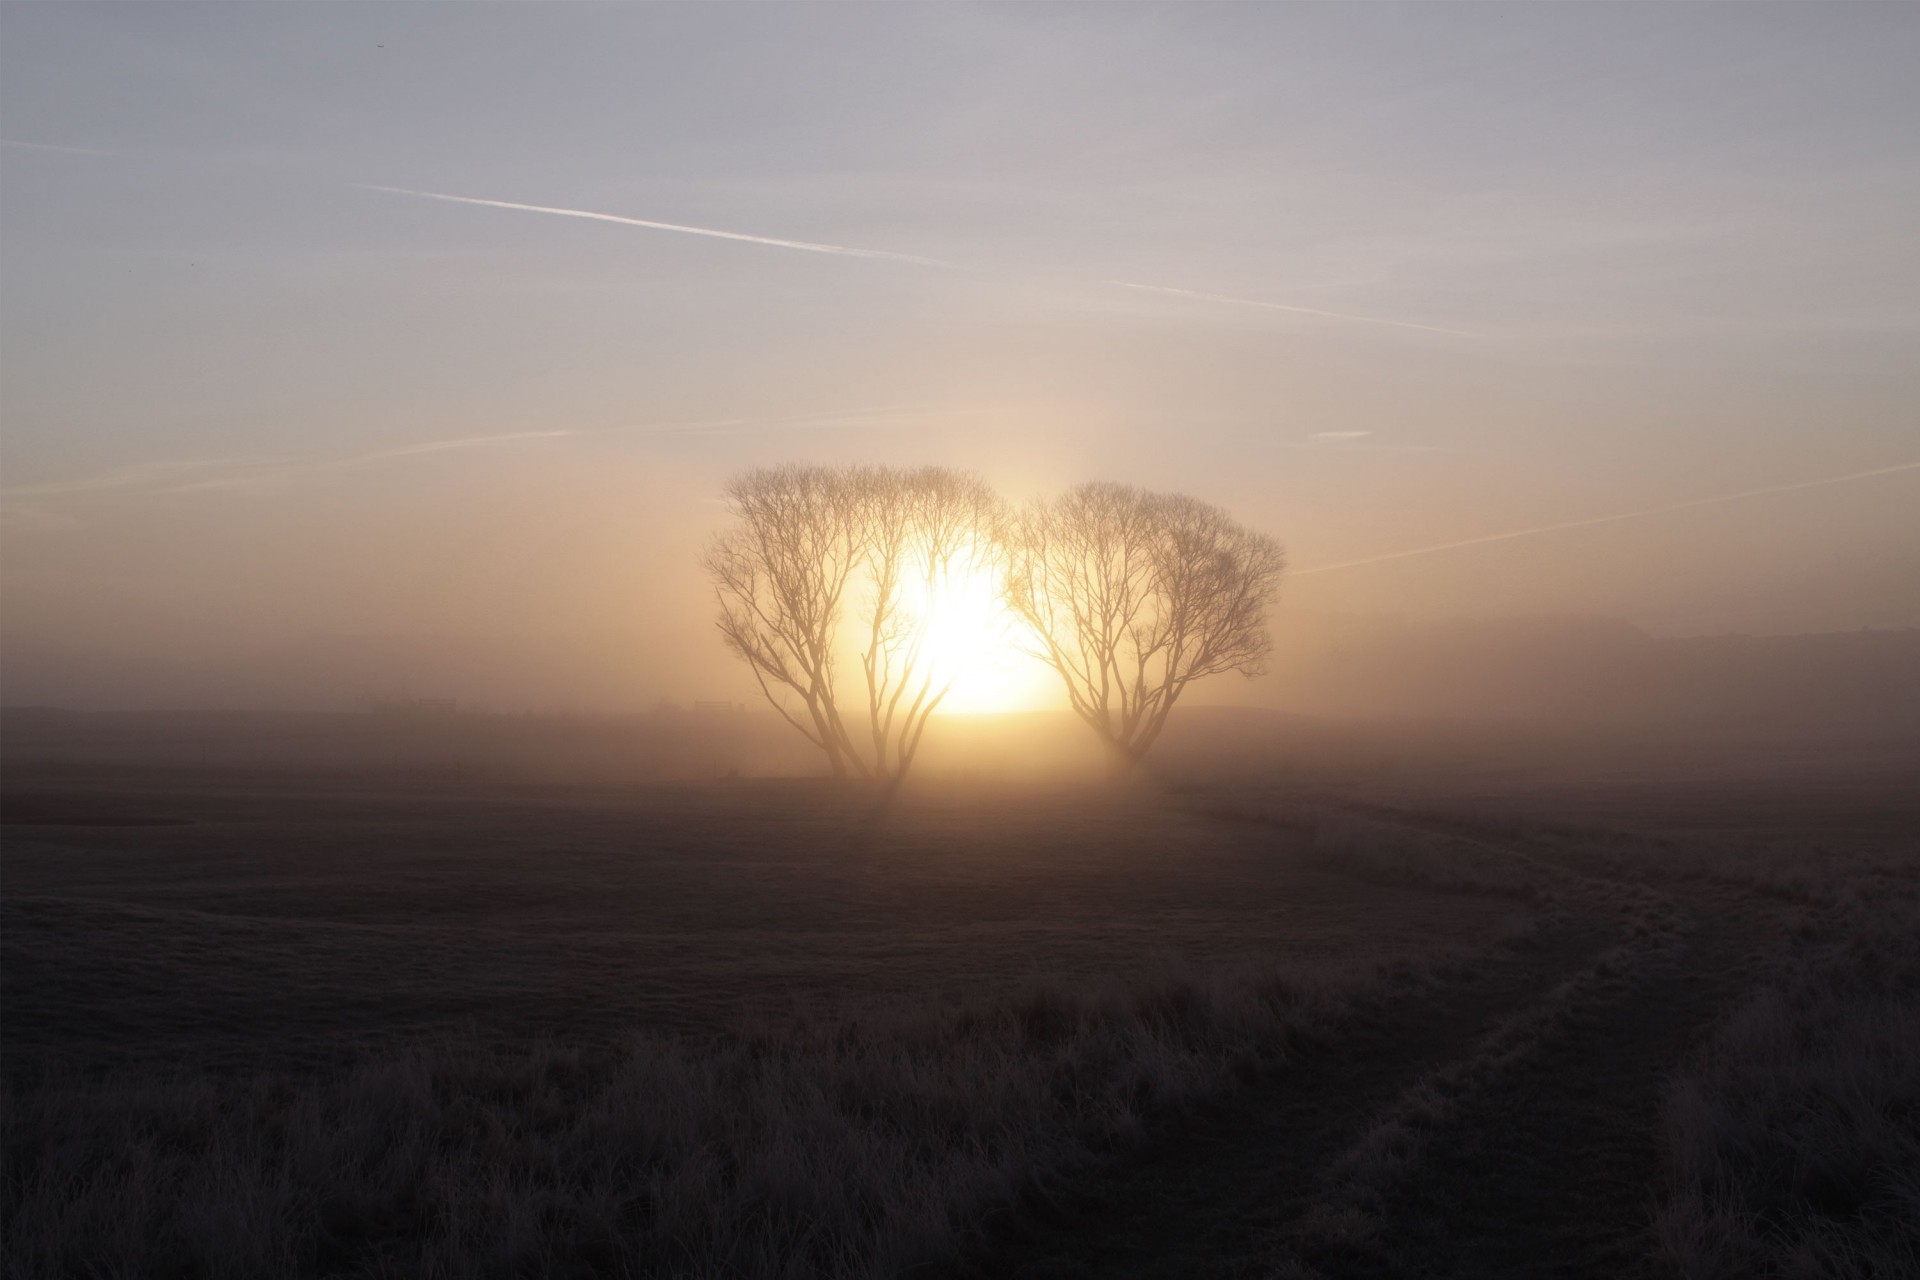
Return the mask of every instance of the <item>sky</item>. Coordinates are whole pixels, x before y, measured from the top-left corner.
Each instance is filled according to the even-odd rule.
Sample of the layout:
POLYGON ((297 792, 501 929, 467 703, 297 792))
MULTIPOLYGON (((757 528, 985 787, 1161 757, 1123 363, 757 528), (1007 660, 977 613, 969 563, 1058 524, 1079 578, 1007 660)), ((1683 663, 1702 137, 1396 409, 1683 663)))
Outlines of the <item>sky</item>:
POLYGON ((764 462, 936 463, 977 470, 1017 501, 1097 478, 1194 493, 1281 540, 1292 564, 1279 620, 1605 615, 1666 635, 1920 626, 1920 7, 1902 5, 1678 6, 198 5, 0 5, 0 699, 85 704, 323 705, 411 690, 514 706, 597 708, 750 693, 716 642, 698 563, 727 477, 764 462))

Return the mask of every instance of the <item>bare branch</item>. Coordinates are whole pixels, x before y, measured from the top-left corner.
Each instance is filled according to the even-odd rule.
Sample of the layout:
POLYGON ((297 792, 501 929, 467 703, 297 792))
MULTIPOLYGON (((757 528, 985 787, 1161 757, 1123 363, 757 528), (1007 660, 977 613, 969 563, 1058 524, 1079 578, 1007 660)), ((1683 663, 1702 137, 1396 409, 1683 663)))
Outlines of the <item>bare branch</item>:
POLYGON ((1123 759, 1136 762, 1158 737, 1176 701, 1193 680, 1228 671, 1257 675, 1271 646, 1266 614, 1277 593, 1285 558, 1275 542, 1238 524, 1218 508, 1183 495, 1157 494, 1117 484, 1087 484, 1021 512, 1005 533, 1007 604, 1028 626, 1029 650, 1061 675, 1073 710, 1123 759))
POLYGON ((729 485, 726 500, 737 525, 713 541, 705 560, 720 605, 719 628, 729 649, 749 665, 762 692, 786 720, 827 754, 835 773, 895 778, 907 769, 931 713, 953 680, 934 671, 924 640, 930 608, 961 574, 992 561, 991 549, 1002 518, 1000 502, 979 478, 937 468, 903 471, 882 468, 786 466, 749 471, 729 485), (856 611, 857 654, 865 693, 865 732, 857 744, 835 689, 842 614, 849 606, 856 611), (919 591, 918 617, 909 586, 919 591))

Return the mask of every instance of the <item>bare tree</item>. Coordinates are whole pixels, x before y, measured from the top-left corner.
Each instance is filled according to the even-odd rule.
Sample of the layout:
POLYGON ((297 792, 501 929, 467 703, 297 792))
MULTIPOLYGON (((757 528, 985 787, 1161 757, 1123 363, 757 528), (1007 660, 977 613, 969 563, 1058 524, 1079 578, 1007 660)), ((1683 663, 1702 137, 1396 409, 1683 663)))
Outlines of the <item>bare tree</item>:
POLYGON ((925 641, 933 610, 955 577, 989 561, 999 517, 999 501, 979 479, 933 467, 907 472, 881 468, 788 466, 750 471, 729 485, 726 500, 738 524, 715 540, 705 560, 720 604, 719 628, 729 648, 747 663, 766 698, 785 719, 826 754, 834 774, 898 779, 911 766, 927 722, 960 674, 931 660, 925 641), (856 613, 857 650, 865 686, 865 732, 849 729, 836 685, 836 662, 842 655, 841 619, 849 608, 856 613))
POLYGON ((1272 644, 1266 618, 1284 568, 1284 555, 1273 539, 1244 528, 1216 507, 1182 495, 1159 494, 1117 484, 1092 483, 1030 508, 1011 524, 1005 542, 1007 603, 1028 626, 1031 651, 1060 674, 1073 709, 1126 764, 1138 763, 1160 734, 1175 703, 1192 681, 1228 671, 1259 675, 1272 644))
POLYGON ((727 505, 739 523, 716 539, 705 558, 720 606, 718 625, 727 646, 747 663, 764 695, 786 720, 826 753, 835 776, 845 776, 857 767, 836 703, 834 644, 842 603, 864 552, 865 538, 855 498, 863 473, 814 467, 785 466, 752 471, 734 480, 726 490, 727 505))
POLYGON ((963 673, 958 664, 937 662, 928 652, 927 639, 933 611, 966 574, 992 571, 1002 519, 1002 504, 980 478, 935 467, 905 473, 886 471, 873 473, 865 505, 871 594, 864 603, 866 646, 860 657, 866 682, 874 775, 900 777, 910 768, 928 720, 963 673))

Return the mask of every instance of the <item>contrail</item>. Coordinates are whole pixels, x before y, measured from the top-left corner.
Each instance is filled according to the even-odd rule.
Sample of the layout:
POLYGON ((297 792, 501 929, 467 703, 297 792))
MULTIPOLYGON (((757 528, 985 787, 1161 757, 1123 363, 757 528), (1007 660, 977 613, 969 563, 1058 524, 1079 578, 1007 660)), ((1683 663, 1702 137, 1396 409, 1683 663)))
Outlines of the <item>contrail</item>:
MULTIPOLYGON (((919 255, 781 238, 659 221, 586 210, 489 199, 372 184, 355 184, 357 189, 477 206, 584 219, 642 228, 831 255, 898 262, 947 270, 973 270, 959 263, 919 255)), ((1105 281, 1106 285, 1227 305, 1263 309, 1346 322, 1386 326, 1463 337, 1484 336, 1468 330, 1163 286, 1114 279, 1105 281)))
POLYGON ((672 435, 721 435, 744 431, 795 429, 865 429, 877 425, 914 425, 930 417, 972 413, 970 408, 918 405, 898 405, 873 408, 825 411, 772 417, 749 417, 642 425, 628 428, 610 428, 606 430, 651 436, 672 435))
POLYGON ((58 496, 106 490, 154 487, 177 480, 182 474, 246 464, 243 459, 217 458, 155 462, 136 464, 93 475, 68 480, 31 483, 0 488, 0 499, 58 496))
MULTIPOLYGON (((962 264, 922 255, 768 236, 638 218, 595 211, 490 199, 374 184, 353 184, 356 189, 453 203, 605 222, 645 229, 845 257, 898 262, 945 270, 964 271, 975 270, 962 264)), ((1469 330, 1186 289, 1113 279, 1104 282, 1111 286, 1233 306, 1270 310, 1324 319, 1383 326, 1462 337, 1485 336, 1469 330)), ((0 138, 0 146, 85 156, 115 157, 119 152, 0 138)))
POLYGON ((1455 549, 1505 541, 1564 530, 1611 523, 1757 497, 1798 491, 1920 469, 1920 460, 1820 479, 1766 487, 1694 499, 1658 506, 1538 526, 1447 542, 1419 548, 1293 571, 1296 577, 1427 555, 1455 549))
POLYGON ((577 431, 565 429, 513 432, 433 441, 362 454, 343 459, 330 465, 350 466, 368 462, 411 457, 460 449, 523 440, 561 438, 576 435, 577 431))
POLYGON ((888 251, 795 240, 649 220, 592 211, 495 200, 368 184, 355 184, 361 189, 455 203, 600 221, 655 230, 855 258, 899 261, 917 265, 947 269, 960 269, 957 264, 933 258, 888 251))
POLYGON ((71 480, 34 483, 0 488, 0 499, 49 497, 117 490, 167 489, 176 492, 231 488, 290 474, 352 467, 366 464, 524 440, 555 438, 579 434, 569 430, 536 430, 430 441, 341 457, 297 458, 219 458, 141 463, 71 480), (198 471, 203 478, 188 478, 198 471))
POLYGON ((346 469, 467 449, 526 441, 598 435, 694 435, 789 427, 821 429, 852 428, 898 416, 963 413, 969 410, 907 405, 871 408, 825 411, 776 417, 740 417, 717 420, 640 424, 630 427, 531 430, 433 440, 343 456, 294 458, 219 458, 143 463, 69 480, 0 487, 0 501, 84 494, 101 491, 164 489, 172 493, 235 489, 293 476, 346 469))
POLYGON ((42 143, 13 139, 0 138, 0 146, 55 153, 100 157, 113 157, 119 154, 115 152, 88 148, 42 143))
POLYGON ((406 459, 465 449, 522 441, 569 437, 579 433, 572 430, 554 429, 511 432, 430 441, 339 457, 265 461, 246 466, 229 475, 190 482, 173 487, 174 492, 239 488, 288 476, 354 468, 380 462, 406 459))
POLYGON ((1274 302, 1114 279, 1104 282, 1117 287, 1183 297, 1222 304, 1256 308, 1350 322, 1388 326, 1463 337, 1479 337, 1484 336, 1472 331, 1374 316, 1328 310, 1274 302))

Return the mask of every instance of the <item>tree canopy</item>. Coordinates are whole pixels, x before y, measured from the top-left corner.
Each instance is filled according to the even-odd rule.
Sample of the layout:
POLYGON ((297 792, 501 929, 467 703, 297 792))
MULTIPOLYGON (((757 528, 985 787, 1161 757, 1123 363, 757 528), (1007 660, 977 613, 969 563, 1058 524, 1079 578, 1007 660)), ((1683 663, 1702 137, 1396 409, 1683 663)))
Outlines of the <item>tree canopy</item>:
POLYGON ((720 607, 718 626, 728 647, 748 664, 763 694, 784 718, 826 754, 835 775, 897 779, 910 768, 926 725, 960 674, 931 659, 926 644, 926 610, 953 576, 991 559, 1002 521, 1000 502, 979 478, 940 468, 781 466, 750 471, 729 484, 725 499, 737 523, 714 541, 705 559, 720 607), (844 696, 840 682, 841 622, 852 611, 862 687, 857 699, 844 696))
POLYGON ((1005 541, 1008 603, 1027 624, 1032 652, 1059 673, 1074 712, 1123 759, 1137 762, 1159 736, 1175 703, 1192 681, 1225 672, 1259 675, 1272 644, 1266 618, 1284 567, 1284 554, 1273 539, 1245 528, 1214 506, 1183 495, 1155 493, 1120 484, 1090 483, 1030 507, 1011 523, 1005 541))
POLYGON ((992 572, 1007 610, 1023 624, 1025 649, 1058 673, 1072 709, 1123 762, 1138 762, 1159 737, 1177 700, 1193 681, 1229 671, 1258 675, 1271 646, 1267 617, 1285 562, 1278 544, 1197 498, 1092 482, 1012 515, 979 477, 941 468, 789 466, 751 470, 730 483, 725 498, 736 523, 713 541, 706 558, 719 606, 718 626, 728 647, 746 662, 768 702, 825 755, 835 775, 898 779, 910 769, 928 723, 962 672, 927 644, 937 603, 960 576, 992 572), (842 680, 841 661, 857 657, 857 680, 842 680))

